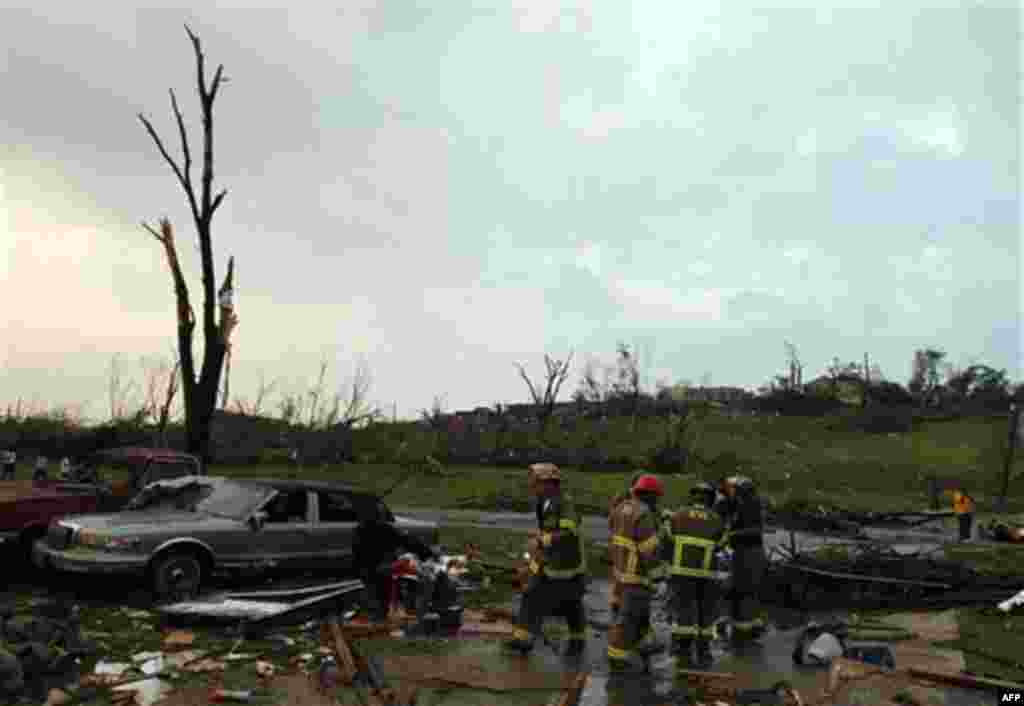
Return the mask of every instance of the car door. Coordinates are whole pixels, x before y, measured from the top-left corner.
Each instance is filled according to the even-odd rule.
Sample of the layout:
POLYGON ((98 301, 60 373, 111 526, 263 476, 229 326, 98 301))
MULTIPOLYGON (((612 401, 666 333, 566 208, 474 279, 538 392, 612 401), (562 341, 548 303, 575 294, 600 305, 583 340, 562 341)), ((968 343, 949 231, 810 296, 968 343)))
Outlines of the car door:
POLYGON ((357 500, 351 493, 341 490, 320 490, 315 493, 317 514, 313 529, 313 544, 317 553, 318 564, 325 569, 336 569, 345 570, 351 566, 353 538, 358 521, 357 500))
POLYGON ((256 531, 250 549, 251 556, 258 561, 262 559, 273 568, 288 569, 304 569, 310 566, 314 553, 312 549, 313 504, 311 494, 305 488, 278 488, 276 493, 267 500, 260 508, 267 516, 262 528, 256 531))

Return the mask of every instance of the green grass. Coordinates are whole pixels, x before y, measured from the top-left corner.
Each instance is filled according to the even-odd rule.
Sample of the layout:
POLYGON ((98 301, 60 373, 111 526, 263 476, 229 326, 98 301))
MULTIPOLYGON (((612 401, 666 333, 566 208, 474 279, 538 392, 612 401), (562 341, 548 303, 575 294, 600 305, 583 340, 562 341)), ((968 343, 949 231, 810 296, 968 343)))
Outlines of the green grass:
POLYGON ((994 576, 1024 576, 1024 546, 1009 544, 996 546, 988 545, 977 545, 969 544, 947 544, 944 548, 944 553, 947 559, 963 561, 972 568, 981 573, 994 576))
MULTIPOLYGON (((831 430, 832 418, 759 417, 731 418, 714 414, 706 421, 701 444, 701 457, 721 460, 717 467, 707 468, 694 463, 690 477, 671 476, 668 502, 680 503, 694 477, 712 479, 735 470, 757 479, 765 495, 778 502, 800 500, 838 505, 853 510, 918 510, 927 505, 925 478, 929 475, 966 481, 982 512, 989 510, 999 491, 1002 471, 997 445, 1005 434, 1005 420, 978 418, 918 423, 910 434, 891 435, 831 430)), ((448 466, 444 477, 417 473, 387 499, 393 506, 493 509, 495 498, 501 494, 521 499, 521 509, 526 509, 525 470, 475 466, 448 466)), ((666 432, 661 420, 642 421, 635 434, 630 431, 628 420, 614 420, 606 426, 581 423, 575 432, 551 432, 548 442, 554 447, 580 449, 587 434, 597 435, 607 453, 635 459, 639 468, 654 453, 666 432)), ((301 476, 342 480, 378 491, 387 489, 405 473, 398 464, 377 463, 304 468, 301 476)), ((568 468, 568 486, 588 511, 606 508, 609 498, 623 488, 631 472, 595 472, 568 468)), ((236 476, 273 477, 287 475, 291 470, 284 466, 258 465, 241 467, 215 467, 212 472, 236 476)), ((1024 500, 1016 498, 1022 483, 1016 479, 1011 485, 1011 512, 1024 512, 1024 500)), ((1024 452, 1015 464, 1015 475, 1024 475, 1024 452)), ((487 449, 494 441, 485 433, 480 446, 487 449)), ((526 445, 529 435, 522 434, 518 443, 526 445)))

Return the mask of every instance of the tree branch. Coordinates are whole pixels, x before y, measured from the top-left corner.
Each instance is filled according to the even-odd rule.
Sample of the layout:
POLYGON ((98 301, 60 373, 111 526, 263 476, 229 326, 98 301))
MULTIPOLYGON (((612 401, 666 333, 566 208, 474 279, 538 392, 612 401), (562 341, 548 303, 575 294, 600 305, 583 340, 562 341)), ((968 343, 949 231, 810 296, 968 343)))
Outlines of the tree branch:
POLYGON ((187 182, 179 166, 168 153, 160 138, 150 122, 143 113, 139 113, 138 117, 153 140, 164 159, 171 167, 186 193, 190 192, 189 182, 187 182))

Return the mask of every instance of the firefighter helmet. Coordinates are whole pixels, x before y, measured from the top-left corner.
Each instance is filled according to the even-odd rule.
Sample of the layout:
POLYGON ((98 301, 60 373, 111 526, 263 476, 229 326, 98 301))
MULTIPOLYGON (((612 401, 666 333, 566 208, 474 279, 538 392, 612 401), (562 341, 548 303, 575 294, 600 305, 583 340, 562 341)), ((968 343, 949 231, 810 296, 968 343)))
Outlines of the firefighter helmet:
POLYGON ((643 474, 633 485, 632 490, 635 492, 648 492, 653 493, 658 496, 663 496, 663 484, 657 476, 649 474, 643 474))
POLYGON ((531 477, 536 481, 543 481, 548 480, 561 481, 561 475, 560 470, 554 463, 536 463, 529 467, 531 477))
POLYGON ((697 496, 714 495, 716 491, 714 487, 708 482, 701 481, 695 484, 690 490, 689 494, 692 496, 697 496))

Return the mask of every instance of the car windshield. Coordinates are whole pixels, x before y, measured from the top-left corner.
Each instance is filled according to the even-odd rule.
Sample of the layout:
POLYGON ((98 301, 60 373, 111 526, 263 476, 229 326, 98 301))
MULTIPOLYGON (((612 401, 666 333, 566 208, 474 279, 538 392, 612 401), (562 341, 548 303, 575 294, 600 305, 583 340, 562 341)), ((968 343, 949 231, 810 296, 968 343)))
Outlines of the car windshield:
POLYGON ((160 507, 182 510, 195 511, 197 503, 210 496, 215 487, 208 483, 191 482, 183 485, 174 485, 159 483, 151 484, 138 493, 126 507, 127 510, 148 510, 160 507))
POLYGON ((229 481, 225 481, 212 486, 213 490, 196 505, 196 510, 214 515, 242 520, 248 517, 270 493, 272 489, 262 486, 229 481))

